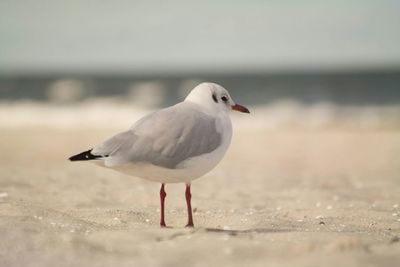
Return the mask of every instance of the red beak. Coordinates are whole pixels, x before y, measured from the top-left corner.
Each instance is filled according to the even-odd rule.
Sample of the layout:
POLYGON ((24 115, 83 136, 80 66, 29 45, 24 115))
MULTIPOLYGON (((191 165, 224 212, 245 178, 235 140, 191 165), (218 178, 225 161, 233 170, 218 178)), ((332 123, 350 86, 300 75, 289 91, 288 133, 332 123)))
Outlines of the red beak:
POLYGON ((237 104, 236 104, 232 106, 232 109, 240 112, 246 113, 250 113, 250 111, 248 110, 249 109, 241 105, 237 104))

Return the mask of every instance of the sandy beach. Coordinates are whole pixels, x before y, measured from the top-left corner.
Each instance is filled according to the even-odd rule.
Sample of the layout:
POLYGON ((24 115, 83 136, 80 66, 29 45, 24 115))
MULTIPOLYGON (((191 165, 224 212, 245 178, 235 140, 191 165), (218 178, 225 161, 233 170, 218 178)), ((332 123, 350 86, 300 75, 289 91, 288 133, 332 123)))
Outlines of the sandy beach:
POLYGON ((310 1, 32 1, 0 0, 0 267, 400 267, 400 0, 310 1), (232 141, 222 161, 210 172, 190 184, 194 228, 185 228, 188 218, 184 184, 166 184, 165 228, 160 227, 160 184, 120 173, 80 159, 94 157, 84 152, 128 129, 147 114, 185 101, 191 102, 139 122, 137 131, 120 135, 115 140, 91 152, 107 156, 121 171, 137 173, 136 165, 147 178, 171 180, 202 173, 215 163, 227 146, 231 131, 225 111, 229 111, 233 130, 232 141), (144 164, 125 166, 118 164, 133 160, 172 168, 189 167, 171 171, 175 177, 166 177, 164 170, 144 164), (185 123, 184 127, 165 129, 176 122, 185 123))
POLYGON ((204 177, 192 184, 195 229, 185 229, 186 213, 183 184, 167 185, 166 221, 170 228, 162 229, 158 226, 159 214, 159 184, 127 176, 86 163, 72 163, 67 161, 68 156, 85 149, 124 129, 131 123, 123 120, 116 124, 91 124, 95 119, 92 115, 66 127, 25 123, 2 126, 0 132, 0 266, 246 266, 398 266, 400 261, 400 131, 392 127, 384 129, 365 128, 352 129, 329 127, 322 129, 248 127, 249 123, 234 119, 235 130, 231 148, 219 166, 204 177))

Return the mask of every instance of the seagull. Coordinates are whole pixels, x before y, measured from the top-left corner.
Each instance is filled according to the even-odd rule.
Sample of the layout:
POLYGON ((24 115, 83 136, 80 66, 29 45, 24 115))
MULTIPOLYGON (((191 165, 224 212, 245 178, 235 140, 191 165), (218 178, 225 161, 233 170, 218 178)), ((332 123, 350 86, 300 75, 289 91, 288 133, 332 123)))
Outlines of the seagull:
POLYGON ((186 183, 185 195, 187 208, 188 220, 186 227, 194 227, 191 203, 191 182, 212 170, 222 159, 230 144, 232 135, 232 125, 228 112, 233 110, 245 113, 251 113, 247 108, 235 103, 226 89, 215 83, 206 82, 198 85, 187 96, 184 101, 172 106, 152 113, 138 120, 129 130, 119 133, 91 149, 70 157, 69 161, 91 161, 101 166, 112 169, 125 174, 161 183, 160 194, 160 227, 166 227, 164 215, 164 205, 166 196, 165 183, 186 183))

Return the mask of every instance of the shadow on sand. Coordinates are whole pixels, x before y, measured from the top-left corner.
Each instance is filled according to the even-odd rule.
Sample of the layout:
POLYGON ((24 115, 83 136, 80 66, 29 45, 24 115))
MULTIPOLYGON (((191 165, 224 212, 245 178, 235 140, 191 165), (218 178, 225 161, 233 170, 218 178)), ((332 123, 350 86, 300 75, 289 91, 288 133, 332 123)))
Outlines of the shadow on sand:
POLYGON ((282 229, 260 228, 249 229, 239 230, 226 229, 216 228, 195 228, 188 232, 187 231, 183 232, 178 232, 171 235, 166 238, 157 238, 157 241, 171 240, 176 238, 190 234, 201 233, 201 232, 221 234, 233 236, 246 235, 258 234, 267 233, 284 233, 296 231, 296 229, 282 229))
POLYGON ((207 232, 214 233, 218 233, 227 234, 233 236, 239 235, 242 234, 248 234, 267 233, 278 233, 291 232, 296 230, 294 229, 281 229, 261 228, 248 229, 240 230, 222 229, 218 228, 205 228, 204 230, 207 232))
POLYGON ((233 236, 258 234, 267 233, 284 233, 296 231, 296 229, 282 229, 260 228, 249 229, 239 230, 223 229, 219 228, 194 228, 189 231, 179 232, 177 232, 167 237, 160 237, 156 238, 156 241, 161 242, 159 241, 171 240, 184 236, 199 233, 211 233, 228 235, 233 236))

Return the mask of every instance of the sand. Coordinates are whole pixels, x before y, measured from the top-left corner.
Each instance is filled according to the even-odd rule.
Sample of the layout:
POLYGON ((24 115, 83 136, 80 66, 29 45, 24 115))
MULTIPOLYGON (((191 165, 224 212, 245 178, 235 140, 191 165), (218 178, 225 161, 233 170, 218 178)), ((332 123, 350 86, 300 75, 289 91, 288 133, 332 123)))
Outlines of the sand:
POLYGON ((158 226, 159 214, 159 184, 127 176, 89 164, 67 162, 67 157, 123 129, 119 127, 85 126, 84 120, 81 127, 21 126, 0 128, 0 266, 249 266, 400 266, 400 130, 358 130, 328 129, 321 130, 248 128, 237 126, 229 152, 218 167, 201 179, 194 181, 192 187, 195 229, 185 229, 186 215, 183 184, 167 185, 167 206, 166 221, 170 228, 162 229, 158 226))

